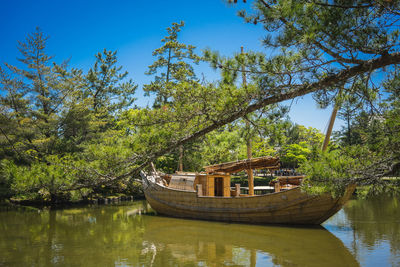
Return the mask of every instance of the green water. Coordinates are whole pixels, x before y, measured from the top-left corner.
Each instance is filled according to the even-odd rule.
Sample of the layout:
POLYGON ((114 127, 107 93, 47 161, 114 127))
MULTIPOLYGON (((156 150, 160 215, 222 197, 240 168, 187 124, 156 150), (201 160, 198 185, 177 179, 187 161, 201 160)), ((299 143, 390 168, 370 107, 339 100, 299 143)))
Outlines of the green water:
POLYGON ((400 220, 399 199, 380 199, 378 200, 352 200, 337 214, 320 227, 308 228, 269 226, 259 226, 176 219, 153 215, 145 201, 135 202, 127 202, 121 205, 95 206, 54 210, 28 208, 12 209, 0 208, 0 266, 184 266, 400 266, 400 220))

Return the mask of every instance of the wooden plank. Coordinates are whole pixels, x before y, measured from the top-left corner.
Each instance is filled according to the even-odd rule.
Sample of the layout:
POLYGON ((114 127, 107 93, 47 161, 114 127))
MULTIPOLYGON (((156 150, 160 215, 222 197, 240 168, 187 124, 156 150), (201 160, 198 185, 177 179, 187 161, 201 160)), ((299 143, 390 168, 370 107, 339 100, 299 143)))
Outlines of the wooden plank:
POLYGON ((254 169, 261 169, 265 168, 270 169, 279 169, 280 165, 278 157, 264 156, 266 157, 261 157, 232 162, 223 163, 214 165, 206 166, 204 168, 207 173, 221 172, 226 173, 233 173, 238 172, 243 170, 254 169))

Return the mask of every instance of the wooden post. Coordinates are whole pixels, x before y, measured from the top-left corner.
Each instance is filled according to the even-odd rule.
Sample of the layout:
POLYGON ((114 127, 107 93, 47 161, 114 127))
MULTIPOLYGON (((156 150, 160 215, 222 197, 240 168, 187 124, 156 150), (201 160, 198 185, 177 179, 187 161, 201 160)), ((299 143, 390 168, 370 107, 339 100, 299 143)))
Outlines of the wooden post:
MULTIPOLYGON (((254 180, 253 171, 251 168, 247 170, 248 178, 249 195, 254 195, 254 180)), ((247 157, 250 161, 252 157, 251 140, 252 139, 248 138, 247 143, 247 157)))
POLYGON ((257 254, 255 249, 251 249, 250 254, 250 267, 254 267, 256 266, 257 258, 257 254))
POLYGON ((280 192, 281 190, 280 183, 281 182, 277 181, 274 186, 275 190, 275 192, 280 192))
POLYGON ((240 196, 240 184, 235 184, 235 196, 238 197, 240 196))
MULTIPOLYGON (((252 168, 247 170, 248 178, 248 184, 249 190, 248 194, 252 196, 254 195, 254 180, 252 168)), ((247 120, 246 123, 246 127, 248 131, 249 129, 249 135, 247 139, 247 158, 250 160, 252 157, 251 138, 250 137, 250 124, 247 120)), ((246 86, 246 80, 245 67, 243 64, 242 68, 242 72, 243 86, 246 86)), ((244 54, 244 50, 242 45, 241 50, 241 54, 244 54)))
POLYGON ((150 162, 151 167, 153 172, 155 173, 153 174, 158 176, 158 174, 153 162, 150 162))
POLYGON ((179 148, 179 163, 178 170, 181 172, 183 172, 183 145, 180 145, 179 148))
POLYGON ((203 196, 203 185, 201 184, 197 184, 196 186, 197 196, 199 197, 203 196))
MULTIPOLYGON (((253 171, 252 169, 248 169, 247 171, 248 177, 248 183, 249 191, 249 195, 253 196, 254 194, 254 180, 253 171)), ((251 159, 252 155, 251 154, 251 146, 248 146, 247 152, 248 158, 249 159, 251 159)))

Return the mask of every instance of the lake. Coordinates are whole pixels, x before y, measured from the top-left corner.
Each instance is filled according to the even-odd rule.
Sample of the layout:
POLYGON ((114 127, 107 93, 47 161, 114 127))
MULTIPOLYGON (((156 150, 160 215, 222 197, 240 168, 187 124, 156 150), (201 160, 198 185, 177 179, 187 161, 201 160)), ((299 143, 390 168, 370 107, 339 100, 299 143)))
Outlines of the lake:
POLYGON ((109 205, 98 205, 60 209, 12 208, 0 207, 0 266, 185 266, 400 266, 400 200, 396 198, 380 199, 371 200, 350 200, 342 210, 319 227, 301 227, 267 226, 176 219, 155 215, 145 201, 126 202, 109 205))

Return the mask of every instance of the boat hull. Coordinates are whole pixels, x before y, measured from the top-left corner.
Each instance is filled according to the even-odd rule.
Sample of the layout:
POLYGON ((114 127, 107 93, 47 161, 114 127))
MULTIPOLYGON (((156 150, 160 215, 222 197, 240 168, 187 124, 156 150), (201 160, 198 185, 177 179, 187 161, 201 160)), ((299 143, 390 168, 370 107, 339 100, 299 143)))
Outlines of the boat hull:
POLYGON ((343 197, 337 198, 333 198, 330 194, 314 195, 310 195, 304 192, 298 187, 288 190, 265 195, 233 197, 216 197, 198 196, 195 191, 187 191, 172 189, 154 182, 145 175, 143 177, 143 186, 145 195, 147 200, 151 206, 157 213, 173 217, 233 222, 261 224, 307 224, 316 225, 320 224, 339 211, 354 191, 355 186, 349 186, 346 191, 343 197))

